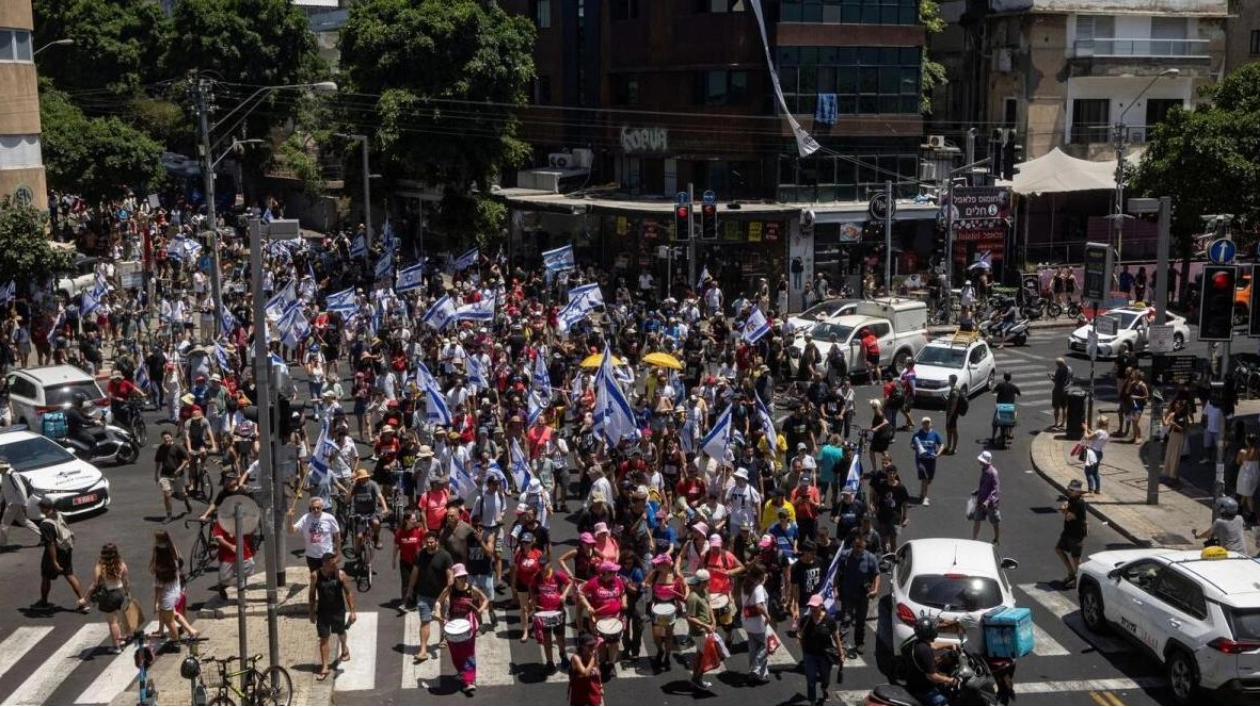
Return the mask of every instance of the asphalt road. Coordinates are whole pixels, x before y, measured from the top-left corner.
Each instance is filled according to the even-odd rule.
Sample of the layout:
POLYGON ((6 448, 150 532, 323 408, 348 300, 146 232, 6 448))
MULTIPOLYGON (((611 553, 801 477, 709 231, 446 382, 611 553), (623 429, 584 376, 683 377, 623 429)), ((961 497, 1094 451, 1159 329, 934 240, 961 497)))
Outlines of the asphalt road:
MULTIPOLYGON (((1057 494, 1030 469, 1030 438, 1050 423, 1049 387, 1044 375, 1066 348, 1066 330, 1036 332, 1029 346, 995 351, 1000 373, 1009 369, 1025 391, 1020 403, 1020 425, 1012 449, 994 451, 994 461, 1001 473, 1004 519, 1001 555, 1021 562, 1009 575, 1020 603, 1033 609, 1038 635, 1038 653, 1020 661, 1017 678, 1021 704, 1158 704, 1170 701, 1158 669, 1127 644, 1088 633, 1081 625, 1075 594, 1056 589, 1063 570, 1052 550, 1062 522, 1053 510, 1057 494)), ((391 606, 398 592, 394 575, 384 568, 370 593, 360 596, 360 620, 351 637, 356 656, 338 677, 336 700, 339 704, 416 704, 448 701, 493 704, 567 704, 565 677, 543 675, 538 645, 519 642, 515 615, 497 633, 480 637, 478 647, 481 691, 471 700, 458 693, 449 659, 430 661, 418 671, 410 665, 416 646, 415 613, 400 618, 391 606)), ((71 610, 74 598, 64 582, 54 585, 51 601, 64 608, 50 613, 33 613, 26 608, 38 598, 38 553, 34 536, 16 527, 10 535, 23 547, 0 556, 0 664, 0 705, 33 682, 44 686, 35 692, 44 704, 105 703, 118 693, 114 687, 129 654, 117 658, 105 652, 108 641, 100 614, 81 615, 71 610)), ((86 586, 99 544, 117 542, 133 573, 133 587, 147 600, 152 584, 146 569, 154 530, 167 528, 187 555, 194 535, 181 521, 163 525, 161 497, 154 482, 151 448, 135 466, 105 469, 112 483, 113 504, 105 513, 73 523, 79 541, 74 562, 86 586)), ((711 675, 713 695, 697 695, 686 684, 687 670, 676 666, 672 672, 654 677, 646 664, 625 667, 607 686, 606 704, 681 704, 706 700, 726 704, 787 704, 804 700, 804 679, 793 667, 800 648, 787 638, 787 652, 772 659, 772 683, 759 688, 744 689, 741 678, 747 664, 742 643, 737 643, 724 671, 711 675)), ((942 457, 930 507, 913 507, 904 537, 970 537, 971 525, 964 517, 964 503, 977 481, 976 455, 983 449, 992 408, 991 397, 974 399, 969 415, 962 420, 958 456, 942 457)), ((873 666, 873 642, 869 640, 867 654, 847 667, 843 685, 832 685, 831 702, 860 701, 866 690, 883 681, 873 666)), ((1124 537, 1097 521, 1090 526, 1087 552, 1127 546, 1124 537)), ((199 577, 188 588, 192 608, 209 597, 214 577, 199 577)), ((909 444, 903 433, 894 444, 894 459, 903 470, 913 469, 909 444)), ((556 518, 552 537, 565 549, 573 543, 572 522, 556 518)), ((1087 360, 1072 361, 1079 379, 1088 373, 1087 360)), ((943 413, 933 410, 928 413, 943 427, 943 413)), ((872 397, 874 388, 862 388, 858 397, 872 397)), ((1111 391, 1098 387, 1103 400, 1111 391)), ((986 526, 980 539, 991 538, 986 526)), ((205 505, 194 501, 195 513, 205 505)))

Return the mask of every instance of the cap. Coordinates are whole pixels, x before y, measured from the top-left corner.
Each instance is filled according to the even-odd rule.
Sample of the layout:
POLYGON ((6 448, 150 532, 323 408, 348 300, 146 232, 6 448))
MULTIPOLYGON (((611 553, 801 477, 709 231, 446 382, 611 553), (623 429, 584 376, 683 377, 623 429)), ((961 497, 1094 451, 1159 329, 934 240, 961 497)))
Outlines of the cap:
POLYGON ((527 493, 536 494, 541 492, 543 488, 541 480, 537 478, 532 478, 527 487, 527 493))
POLYGON ((596 541, 594 536, 588 532, 583 532, 579 537, 580 543, 587 545, 594 545, 596 541))
POLYGON ((817 607, 822 607, 825 605, 822 597, 819 593, 814 595, 812 595, 808 601, 808 606, 812 608, 817 607))
POLYGON ((452 576, 455 577, 467 576, 468 572, 464 564, 460 563, 455 563, 451 568, 452 576))
POLYGON ((667 564, 671 562, 671 558, 667 551, 659 554, 652 558, 651 563, 653 565, 667 564))
POLYGON ((711 577, 709 571, 702 568, 697 570, 694 574, 692 579, 693 579, 695 583, 709 581, 711 577))
POLYGON ((762 535, 758 543, 758 547, 763 548, 767 548, 774 544, 773 536, 767 535, 762 535))
POLYGON ((391 425, 386 424, 382 427, 380 431, 382 434, 395 432, 395 428, 391 425))
POLYGON ((1071 491, 1080 491, 1083 486, 1081 480, 1077 479, 1072 479, 1068 484, 1067 488, 1071 491))
POLYGON ((535 540, 534 534, 526 532, 528 533, 523 533, 520 537, 520 542, 525 543, 533 543, 535 540))
POLYGON ((717 534, 709 535, 708 541, 711 548, 718 548, 722 547, 723 542, 721 536, 717 534))
POLYGON ((706 523, 702 522, 696 522, 692 527, 693 530, 700 533, 702 535, 708 535, 708 527, 706 523))
POLYGON ((803 442, 799 442, 796 447, 797 451, 807 450, 808 448, 807 444, 803 442))
POLYGON ((335 391, 331 390, 327 390, 322 393, 321 398, 327 399, 332 398, 337 398, 335 391))
POLYGON ((992 457, 991 453, 988 451, 983 451, 978 455, 977 460, 981 463, 987 465, 991 463, 992 457))
POLYGON ((599 565, 599 572, 617 572, 620 568, 618 564, 610 561, 605 561, 599 565))

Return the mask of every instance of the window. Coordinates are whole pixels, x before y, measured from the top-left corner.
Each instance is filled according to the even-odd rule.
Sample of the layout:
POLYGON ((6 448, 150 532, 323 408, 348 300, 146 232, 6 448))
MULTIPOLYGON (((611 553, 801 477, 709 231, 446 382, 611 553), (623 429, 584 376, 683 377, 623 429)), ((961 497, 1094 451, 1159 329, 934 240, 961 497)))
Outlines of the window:
POLYGON ((740 70, 712 70, 701 72, 697 75, 696 92, 696 103, 700 105, 738 105, 744 103, 747 99, 748 87, 748 72, 740 70))
POLYGON ((1147 127, 1150 128, 1165 121, 1170 113, 1173 109, 1182 107, 1183 103, 1181 99, 1147 99, 1146 104, 1146 115, 1145 122, 1147 127))
POLYGON ((637 105, 639 101, 639 80, 637 76, 619 75, 613 75, 611 79, 612 85, 612 97, 614 105, 625 106, 637 105))
POLYGON ((552 26, 551 13, 551 0, 531 0, 532 8, 531 14, 538 29, 548 29, 552 26))
POLYGON ((1183 574, 1171 568, 1166 568, 1159 576, 1155 583, 1154 595, 1172 607, 1195 618, 1202 619, 1207 617, 1206 601, 1201 587, 1183 574))
POLYGON ((1260 55, 1260 30, 1252 30, 1250 34, 1250 38, 1249 51, 1250 55, 1260 55))
POLYGON ((918 0, 782 0, 780 20, 784 22, 868 24, 903 25, 919 24, 918 0))
POLYGON ((1115 37, 1115 18, 1111 16, 1082 15, 1077 17, 1076 23, 1077 43, 1099 39, 1110 39, 1115 37))
POLYGON ((921 49, 917 47, 785 47, 778 49, 778 73, 788 107, 794 114, 814 115, 817 107, 819 94, 835 94, 838 115, 869 114, 918 114, 920 109, 921 49))
POLYGON ((548 105, 552 103, 551 85, 550 76, 538 76, 534 82, 534 103, 538 105, 548 105))
POLYGON ((33 62, 32 37, 30 31, 15 29, 0 29, 0 62, 33 62))
POLYGON ((1076 99, 1073 103, 1071 143, 1094 143, 1107 142, 1110 138, 1109 116, 1110 112, 1110 99, 1076 99))
POLYGON ((1151 592, 1154 587, 1156 578, 1163 564, 1153 560, 1138 560, 1121 569, 1121 576, 1128 582, 1147 592, 1151 592))
POLYGON ((747 8, 747 0, 696 0, 696 12, 701 13, 723 13, 744 12, 747 8))
POLYGON ((639 0, 613 0, 611 4, 611 16, 614 21, 639 19, 639 0))

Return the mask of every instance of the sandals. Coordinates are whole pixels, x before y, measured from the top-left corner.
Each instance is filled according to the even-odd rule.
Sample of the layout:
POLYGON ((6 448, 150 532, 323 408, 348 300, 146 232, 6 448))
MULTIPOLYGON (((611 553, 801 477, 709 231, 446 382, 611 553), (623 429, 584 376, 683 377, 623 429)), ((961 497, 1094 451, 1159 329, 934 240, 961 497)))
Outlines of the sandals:
POLYGON ((1071 589, 1075 587, 1077 583, 1077 580, 1075 576, 1071 576, 1066 578, 1062 581, 1062 585, 1064 589, 1071 589))
POLYGON ((413 664, 420 664, 428 660, 429 656, 427 650, 421 650, 413 659, 413 664))
POLYGON ((325 680, 329 677, 330 673, 327 671, 321 671, 316 673, 316 680, 321 682, 325 680))
POLYGON ((339 657, 339 663, 346 663, 350 662, 351 658, 350 654, 346 653, 339 657))

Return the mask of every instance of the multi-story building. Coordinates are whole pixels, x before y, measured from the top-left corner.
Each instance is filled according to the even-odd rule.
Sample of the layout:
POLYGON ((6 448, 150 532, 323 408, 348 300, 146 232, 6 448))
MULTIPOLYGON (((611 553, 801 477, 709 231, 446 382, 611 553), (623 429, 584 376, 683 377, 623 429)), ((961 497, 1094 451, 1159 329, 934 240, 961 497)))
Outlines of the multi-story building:
POLYGON ((12 0, 0 4, 0 96, 4 97, 5 110, 0 111, 0 199, 7 198, 43 209, 47 208, 46 183, 40 144, 40 114, 34 54, 37 48, 34 42, 32 9, 30 0, 12 0))
POLYGON ((1230 0, 1229 5, 1230 16, 1227 22, 1227 44, 1226 71, 1233 71, 1247 64, 1260 61, 1260 3, 1255 0, 1230 0))

